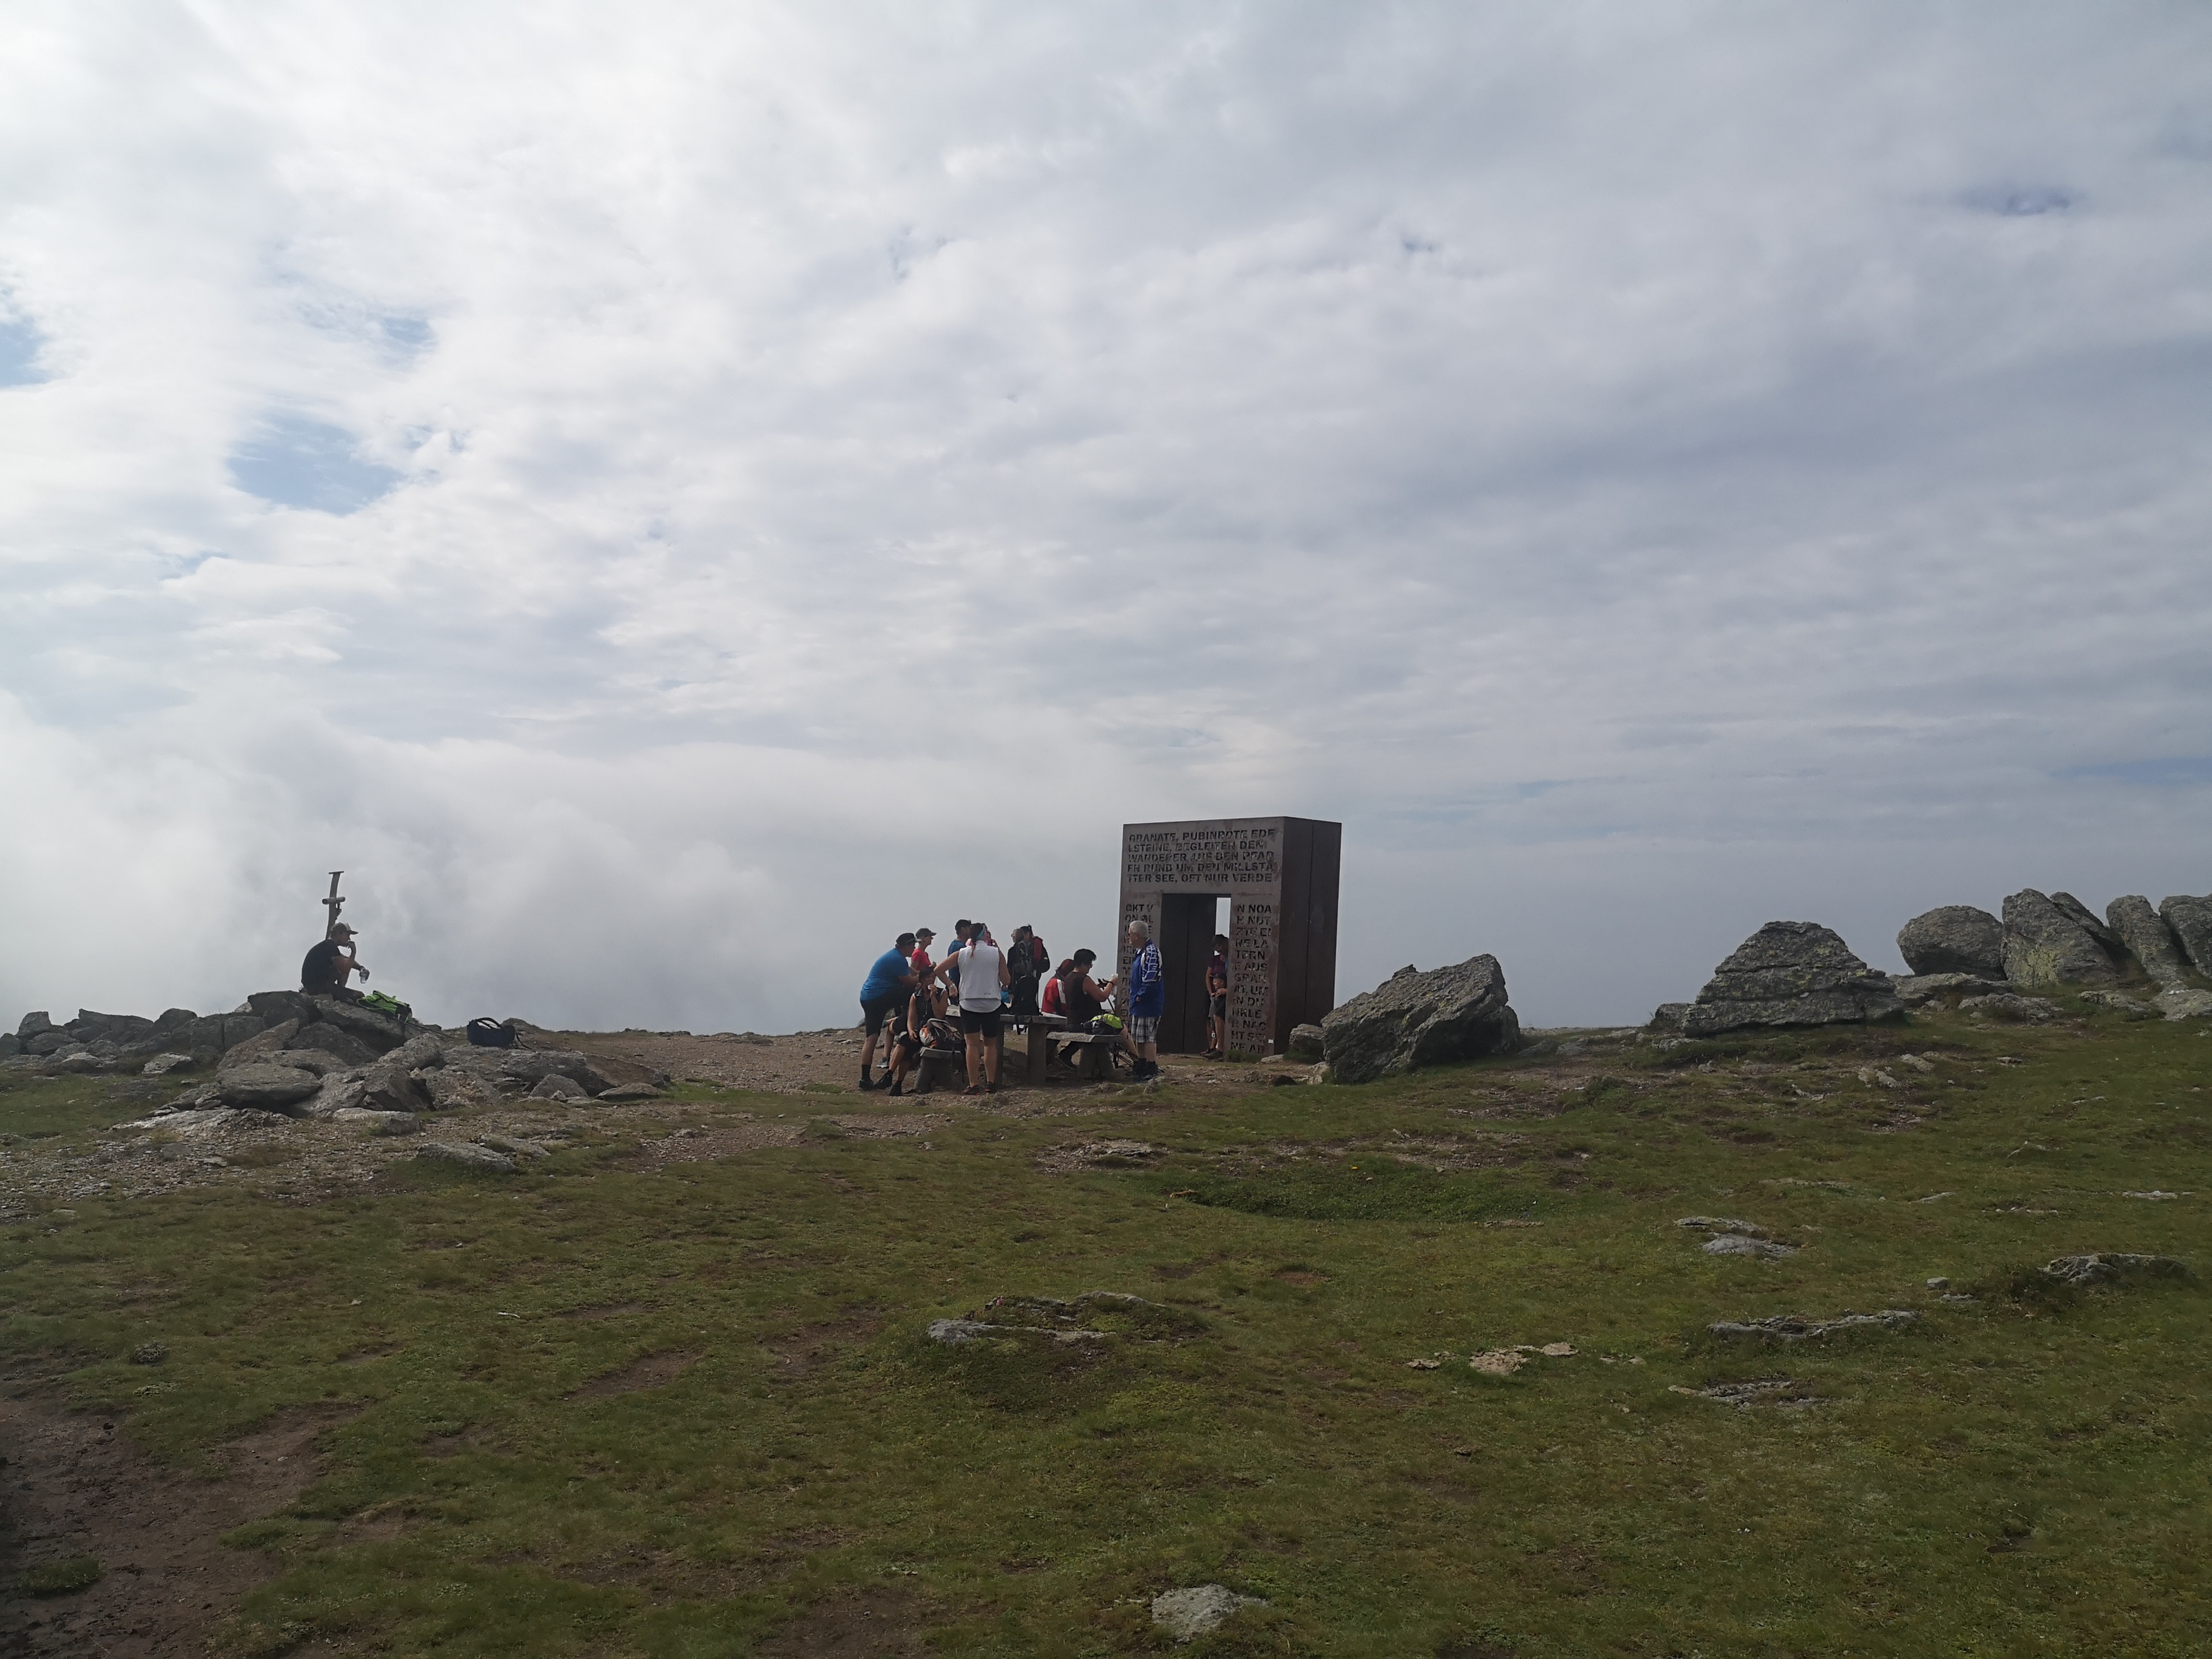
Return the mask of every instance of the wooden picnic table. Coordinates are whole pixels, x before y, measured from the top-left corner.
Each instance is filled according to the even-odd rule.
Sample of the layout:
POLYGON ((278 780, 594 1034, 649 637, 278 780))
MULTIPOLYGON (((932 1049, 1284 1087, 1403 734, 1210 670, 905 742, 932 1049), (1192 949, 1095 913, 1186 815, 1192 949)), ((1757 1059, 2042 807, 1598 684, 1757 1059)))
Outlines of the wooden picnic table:
MULTIPOLYGON (((1039 1087, 1048 1081, 1055 1049, 1073 1050, 1076 1076, 1089 1081, 1111 1079, 1112 1056, 1120 1042, 1119 1035, 1070 1030, 1068 1019, 1063 1015, 1038 1013, 1006 1018, 1020 1040, 1019 1047, 1001 1048, 1001 1083, 1014 1081, 1008 1063, 1017 1053, 1023 1058, 1019 1082, 1039 1087)), ((920 1057, 915 1087, 916 1094, 930 1093, 941 1084, 957 1080, 962 1088, 968 1085, 965 1046, 948 1048, 924 1048, 920 1057)))

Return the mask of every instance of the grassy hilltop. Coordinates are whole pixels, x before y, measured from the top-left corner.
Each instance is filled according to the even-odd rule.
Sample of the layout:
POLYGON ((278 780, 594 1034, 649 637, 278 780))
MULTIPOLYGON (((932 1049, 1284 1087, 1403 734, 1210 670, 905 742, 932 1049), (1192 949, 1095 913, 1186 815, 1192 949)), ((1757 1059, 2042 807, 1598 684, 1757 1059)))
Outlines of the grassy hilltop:
MULTIPOLYGON (((2029 1270, 2076 1251, 2159 1252, 2212 1278, 2212 1029, 2081 1012, 2059 1026, 1992 1029, 1940 1012, 1902 1025, 1673 1045, 1595 1039, 1581 1053, 1484 1062, 1375 1085, 1025 1093, 992 1104, 688 1091, 655 1107, 569 1109, 580 1133, 516 1176, 395 1163, 374 1184, 321 1200, 204 1187, 149 1199, 40 1198, 0 1226, 5 1347, 17 1395, 36 1384, 185 1471, 272 1421, 313 1430, 313 1479, 224 1542, 272 1577, 204 1616, 219 1652, 483 1655, 1123 1654, 1168 1648, 1148 1604, 1164 1589, 1216 1582, 1263 1600, 1180 1652, 1375 1656, 2202 1654, 2212 1626, 2204 1491, 2212 1296, 2190 1278, 2071 1291, 2029 1270), (929 1342, 924 1326, 1009 1297, 1132 1291, 1156 1306, 1091 1314, 1103 1340, 929 1342), (1913 1310, 1911 1325, 1773 1346, 1707 1334, 1715 1320, 1913 1310), (1798 1252, 1777 1261, 1708 1255, 1684 1216, 1746 1220, 1798 1252)), ((0 1103, 15 1164, 89 1154, 121 1113, 97 1080, 18 1084, 0 1103)))

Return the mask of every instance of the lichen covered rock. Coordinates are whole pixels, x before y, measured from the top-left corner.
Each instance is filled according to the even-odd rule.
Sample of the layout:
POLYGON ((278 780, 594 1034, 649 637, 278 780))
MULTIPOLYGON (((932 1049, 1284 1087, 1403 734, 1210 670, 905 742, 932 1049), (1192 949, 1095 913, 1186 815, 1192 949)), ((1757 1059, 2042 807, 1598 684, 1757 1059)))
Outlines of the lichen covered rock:
POLYGON ((2008 897, 2003 903, 2004 962, 2006 978, 2017 988, 2032 988, 2063 986, 2110 986, 2119 977, 2112 957, 2080 922, 2045 895, 2035 890, 2024 890, 2008 897))
POLYGON ((1423 973, 1410 966, 1332 1012, 1322 1021, 1324 1053, 1333 1081, 1344 1085, 1370 1082, 1382 1077, 1510 1051, 1519 1044, 1519 1018, 1510 1006, 1503 967, 1487 953, 1455 965, 1423 973))
POLYGON ((1896 938, 1899 953, 1916 975, 1963 974, 1987 979, 2004 977, 2003 928, 1996 917, 1974 906, 1950 905, 1927 911, 1907 922, 1896 938))
POLYGON ((1815 922, 1772 921, 1763 927, 1723 963, 1685 1014, 1681 1028, 1686 1036, 1702 1036, 1746 1027, 1816 1025, 1864 1022, 1897 1014, 1902 1008, 1889 976, 1868 967, 1832 930, 1815 922))

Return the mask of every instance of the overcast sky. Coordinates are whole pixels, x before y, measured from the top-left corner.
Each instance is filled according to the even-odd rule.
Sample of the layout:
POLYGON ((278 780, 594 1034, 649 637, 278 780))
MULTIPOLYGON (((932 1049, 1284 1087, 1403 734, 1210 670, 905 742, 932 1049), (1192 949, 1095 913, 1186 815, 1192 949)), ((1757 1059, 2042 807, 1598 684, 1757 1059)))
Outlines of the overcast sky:
POLYGON ((293 980, 337 866, 375 979, 431 1018, 777 1030, 849 1021, 866 965, 900 928, 973 915, 1107 950, 1123 821, 1291 812, 1345 823, 1340 996, 1395 969, 1496 952, 1527 1024, 1640 1020, 1772 917, 1825 921, 1882 968, 1907 916, 2032 885, 2083 897, 2212 890, 2212 15, 2203 4, 672 5, 14 3, 0 16, 0 1010, 214 1008, 293 980))

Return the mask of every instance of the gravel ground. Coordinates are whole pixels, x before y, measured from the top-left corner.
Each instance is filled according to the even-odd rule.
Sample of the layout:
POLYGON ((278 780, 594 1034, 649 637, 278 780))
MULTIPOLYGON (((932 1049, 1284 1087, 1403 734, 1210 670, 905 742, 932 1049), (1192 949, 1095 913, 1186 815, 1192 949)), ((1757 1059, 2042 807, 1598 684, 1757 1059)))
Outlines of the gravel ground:
MULTIPOLYGON (((722 1113, 713 1129, 687 1127, 697 1108, 673 1099, 572 1104, 532 1098, 418 1116, 412 1134, 367 1133, 358 1121, 300 1120, 252 1110, 158 1111, 191 1078, 116 1079, 116 1126, 0 1149, 0 1220, 40 1214, 65 1224, 79 1200, 146 1197, 190 1188, 234 1187, 298 1203, 369 1185, 396 1162, 413 1159, 424 1143, 525 1142, 550 1149, 566 1141, 623 1133, 642 1133, 636 1167, 649 1170, 797 1143, 811 1122, 830 1122, 854 1137, 921 1139, 958 1110, 1009 1116, 1068 1115, 1095 1110, 1102 1096, 1145 1093, 1129 1083, 1085 1085, 1066 1079, 1035 1089, 1009 1083, 997 1097, 964 1098, 956 1089, 902 1097, 896 1109, 847 1115, 823 1110, 831 1097, 891 1105, 885 1096, 857 1089, 861 1031, 850 1028, 782 1035, 554 1031, 521 1026, 528 1047, 567 1048, 633 1061, 674 1081, 812 1099, 789 1112, 722 1113)), ((1304 1079, 1309 1067, 1297 1062, 1227 1063, 1169 1056, 1162 1082, 1221 1088, 1224 1095, 1304 1079)))

